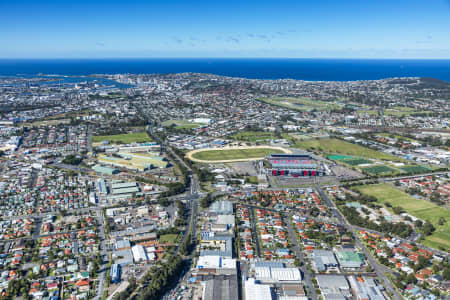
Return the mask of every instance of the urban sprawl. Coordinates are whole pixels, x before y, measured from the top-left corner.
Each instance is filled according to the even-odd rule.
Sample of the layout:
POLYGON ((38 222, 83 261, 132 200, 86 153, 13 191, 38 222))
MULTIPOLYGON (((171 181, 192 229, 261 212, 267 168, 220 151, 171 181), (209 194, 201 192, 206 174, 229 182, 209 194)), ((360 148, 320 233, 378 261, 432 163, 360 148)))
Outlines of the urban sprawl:
POLYGON ((160 75, 132 74, 77 76, 50 75, 0 76, 0 299, 95 299, 292 300, 321 299, 325 300, 446 299, 450 294, 450 83, 431 78, 392 78, 380 80, 341 82, 243 79, 206 74, 182 73, 160 75))

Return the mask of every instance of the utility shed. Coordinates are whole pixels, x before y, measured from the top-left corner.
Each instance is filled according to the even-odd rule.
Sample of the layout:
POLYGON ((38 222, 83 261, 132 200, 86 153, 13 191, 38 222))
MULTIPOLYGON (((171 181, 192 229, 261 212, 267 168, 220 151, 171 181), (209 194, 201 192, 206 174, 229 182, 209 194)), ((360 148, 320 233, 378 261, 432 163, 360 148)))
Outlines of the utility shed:
POLYGON ((209 300, 233 300, 238 299, 238 291, 237 276, 216 276, 215 278, 210 280, 206 281, 203 292, 203 296, 202 299, 209 300))

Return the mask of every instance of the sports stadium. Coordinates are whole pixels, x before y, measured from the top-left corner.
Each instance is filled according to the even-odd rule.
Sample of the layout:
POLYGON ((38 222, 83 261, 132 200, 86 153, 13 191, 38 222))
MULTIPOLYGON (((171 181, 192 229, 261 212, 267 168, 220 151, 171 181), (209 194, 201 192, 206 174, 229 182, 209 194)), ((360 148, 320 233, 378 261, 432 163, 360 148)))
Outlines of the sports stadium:
POLYGON ((300 177, 321 176, 325 175, 325 171, 316 160, 313 159, 310 155, 306 154, 271 154, 266 157, 266 168, 269 174, 273 176, 285 176, 300 177))

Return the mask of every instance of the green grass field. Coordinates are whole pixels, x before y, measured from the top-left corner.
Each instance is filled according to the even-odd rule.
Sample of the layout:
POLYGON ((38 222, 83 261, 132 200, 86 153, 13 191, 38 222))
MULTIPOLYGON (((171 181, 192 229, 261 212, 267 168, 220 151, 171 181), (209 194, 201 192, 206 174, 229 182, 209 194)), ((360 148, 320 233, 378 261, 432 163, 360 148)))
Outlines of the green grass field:
POLYGON ((168 243, 172 244, 176 243, 178 236, 178 234, 167 234, 165 235, 161 235, 159 239, 160 243, 168 243))
POLYGON ((401 117, 402 116, 408 116, 413 115, 419 113, 431 113, 431 111, 420 111, 413 109, 415 108, 403 107, 394 107, 390 109, 386 109, 384 112, 385 115, 389 115, 401 117))
POLYGON ((401 135, 389 133, 378 133, 375 135, 385 136, 383 137, 388 137, 392 138, 401 139, 405 141, 413 142, 417 142, 416 140, 406 137, 405 137, 401 135))
POLYGON ((287 108, 294 110, 303 111, 309 111, 314 109, 319 110, 339 109, 343 106, 336 103, 317 100, 313 100, 308 98, 302 97, 297 98, 283 97, 272 97, 270 98, 262 98, 257 100, 270 104, 287 108))
MULTIPOLYGON (((263 132, 249 131, 245 131, 236 134, 232 136, 233 139, 241 141, 255 142, 260 141, 265 141, 273 139, 278 139, 277 135, 275 133, 269 132, 263 132)), ((290 137, 286 134, 282 134, 282 138, 288 138, 290 137)))
POLYGON ((164 125, 162 126, 169 127, 175 124, 175 128, 178 129, 189 129, 198 128, 205 124, 195 123, 191 122, 187 120, 169 120, 161 124, 164 125))
POLYGON ((272 153, 284 153, 280 150, 267 148, 257 148, 253 149, 239 149, 217 150, 210 150, 193 153, 192 157, 196 159, 209 161, 224 160, 244 159, 257 158, 262 158, 272 153))
POLYGON ((384 173, 390 173, 395 172, 395 170, 386 166, 382 165, 378 166, 376 166, 370 167, 362 168, 362 170, 368 172, 368 173, 376 175, 384 173))
POLYGON ((355 157, 343 155, 330 155, 329 154, 328 159, 339 161, 340 160, 352 159, 355 157))
POLYGON ((422 166, 406 166, 399 169, 403 170, 405 172, 413 174, 417 174, 424 173, 432 171, 432 170, 426 167, 422 166))
POLYGON ((247 177, 249 182, 249 183, 254 184, 258 184, 258 177, 256 176, 249 176, 247 177))
POLYGON ((363 164, 371 164, 372 162, 372 161, 365 159, 355 158, 351 158, 353 159, 348 159, 340 160, 343 162, 352 166, 355 166, 363 164))
POLYGON ((136 133, 122 134, 117 135, 97 136, 93 136, 92 138, 92 142, 94 143, 98 143, 104 141, 108 141, 111 143, 122 143, 126 144, 136 142, 140 143, 143 142, 149 142, 153 140, 148 136, 149 135, 145 132, 140 132, 136 133))
POLYGON ((381 152, 374 150, 358 145, 334 138, 328 139, 318 139, 302 141, 297 141, 293 147, 305 149, 315 151, 313 150, 317 150, 324 153, 328 155, 338 154, 363 157, 364 158, 385 160, 396 161, 404 161, 404 159, 400 158, 381 152))
MULTIPOLYGON (((450 222, 448 221, 444 225, 440 226, 438 224, 439 219, 442 218, 450 221, 450 211, 425 200, 415 198, 387 184, 378 184, 374 185, 367 185, 354 187, 363 194, 371 195, 377 198, 378 202, 384 204, 388 201, 393 207, 400 206, 408 213, 420 219, 429 221, 431 223, 436 227, 436 231, 432 235, 425 238, 424 244, 431 247, 444 249, 448 252, 450 249, 450 222)), ((391 208, 387 208, 391 211, 391 208)))

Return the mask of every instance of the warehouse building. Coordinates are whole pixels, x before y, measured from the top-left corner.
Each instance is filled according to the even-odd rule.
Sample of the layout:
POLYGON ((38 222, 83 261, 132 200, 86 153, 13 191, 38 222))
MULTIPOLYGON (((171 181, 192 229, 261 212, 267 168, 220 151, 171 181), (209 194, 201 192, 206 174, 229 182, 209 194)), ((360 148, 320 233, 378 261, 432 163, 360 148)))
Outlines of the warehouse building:
POLYGON ((257 284, 254 278, 248 278, 245 282, 245 299, 269 300, 273 300, 273 294, 271 288, 267 285, 257 284))
POLYGON ((285 176, 300 177, 321 176, 325 175, 325 171, 320 166, 309 154, 270 154, 266 159, 266 164, 268 172, 273 176, 285 176))
POLYGON ((349 285, 345 277, 346 276, 332 275, 317 275, 316 278, 320 290, 322 295, 325 300, 343 300, 350 299, 352 296, 349 285))
MULTIPOLYGON (((239 299, 238 294, 238 286, 237 279, 236 275, 231 275, 229 276, 216 276, 212 279, 206 281, 203 290, 202 299, 207 300, 232 300, 239 299)), ((256 298, 245 298, 248 299, 258 299, 256 298)))
POLYGON ((352 290, 355 296, 359 300, 363 300, 367 299, 374 300, 384 300, 386 299, 383 294, 381 289, 374 278, 368 277, 361 277, 349 276, 348 279, 352 290))
POLYGON ((141 245, 136 245, 131 248, 133 256, 133 258, 136 263, 143 262, 147 262, 148 260, 147 254, 143 246, 141 245))
POLYGON ((255 267, 255 278, 259 281, 265 283, 269 283, 292 282, 301 282, 302 278, 301 274, 298 268, 290 268, 282 267, 284 268, 272 267, 255 267))
POLYGON ((92 168, 95 172, 108 175, 113 175, 119 173, 119 170, 114 168, 101 166, 102 165, 96 165, 92 168))
POLYGON ((315 250, 312 252, 312 256, 314 263, 314 264, 318 272, 334 271, 335 272, 339 271, 338 267, 339 267, 338 263, 332 251, 324 250, 315 250))

